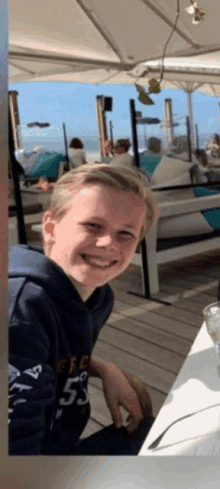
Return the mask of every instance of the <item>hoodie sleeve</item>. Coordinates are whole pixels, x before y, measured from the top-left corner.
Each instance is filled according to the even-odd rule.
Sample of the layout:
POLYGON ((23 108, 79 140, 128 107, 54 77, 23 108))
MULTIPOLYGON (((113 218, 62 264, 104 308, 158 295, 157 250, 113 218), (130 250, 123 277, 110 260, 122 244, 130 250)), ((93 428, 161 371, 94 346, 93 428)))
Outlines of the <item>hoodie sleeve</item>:
POLYGON ((50 301, 44 292, 39 294, 39 287, 33 286, 30 293, 30 284, 27 295, 27 289, 22 291, 16 301, 13 313, 9 319, 9 353, 8 376, 9 400, 9 414, 8 418, 9 428, 9 455, 33 455, 42 454, 42 443, 48 429, 46 425, 46 410, 50 409, 55 399, 55 392, 56 378, 55 371, 51 366, 48 361, 51 354, 51 341, 45 323, 49 324, 53 327, 54 319, 50 305, 50 301))

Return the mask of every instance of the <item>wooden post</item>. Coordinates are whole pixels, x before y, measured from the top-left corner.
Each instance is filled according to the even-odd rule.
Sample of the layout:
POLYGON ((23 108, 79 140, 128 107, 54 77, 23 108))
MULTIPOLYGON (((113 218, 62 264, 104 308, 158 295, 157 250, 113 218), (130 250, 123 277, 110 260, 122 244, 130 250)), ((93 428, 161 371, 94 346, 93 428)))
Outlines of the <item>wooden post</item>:
POLYGON ((20 125, 20 121, 18 103, 17 99, 18 93, 17 91, 9 91, 9 108, 10 112, 12 129, 14 144, 14 151, 16 151, 23 148, 22 139, 21 141, 20 125))
POLYGON ((167 141, 168 147, 172 145, 174 136, 173 122, 172 105, 172 100, 171 98, 167 98, 166 100, 165 98, 165 125, 167 136, 167 141))
POLYGON ((99 140, 99 144, 101 159, 105 156, 104 152, 103 143, 105 141, 108 139, 107 133, 107 129, 105 113, 104 108, 104 96, 96 96, 97 119, 98 120, 99 140))

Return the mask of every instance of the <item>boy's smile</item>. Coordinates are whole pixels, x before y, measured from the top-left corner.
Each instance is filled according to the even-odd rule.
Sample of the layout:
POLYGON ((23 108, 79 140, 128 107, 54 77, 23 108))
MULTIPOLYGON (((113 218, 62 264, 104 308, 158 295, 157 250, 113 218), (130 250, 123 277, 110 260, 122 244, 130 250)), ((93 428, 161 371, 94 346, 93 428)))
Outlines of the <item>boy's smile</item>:
POLYGON ((144 199, 132 193, 118 191, 103 184, 91 184, 80 187, 76 192, 70 204, 70 208, 65 216, 58 222, 53 220, 49 211, 44 214, 43 221, 43 232, 47 250, 46 254, 60 266, 70 278, 83 299, 86 300, 96 288, 115 278, 129 265, 137 246, 145 214, 145 204, 144 199))

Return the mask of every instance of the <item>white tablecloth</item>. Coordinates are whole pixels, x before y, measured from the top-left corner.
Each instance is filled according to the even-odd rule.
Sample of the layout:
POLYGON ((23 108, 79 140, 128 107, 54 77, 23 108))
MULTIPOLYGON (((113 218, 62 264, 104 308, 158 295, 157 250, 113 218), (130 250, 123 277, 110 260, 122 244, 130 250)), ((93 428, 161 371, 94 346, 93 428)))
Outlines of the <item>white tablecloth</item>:
POLYGON ((204 323, 201 328, 172 388, 151 429, 139 454, 146 456, 166 456, 170 455, 189 456, 205 456, 220 455, 220 379, 217 373, 217 361, 213 342, 208 334, 204 323), (149 451, 148 447, 173 421, 183 416, 194 412, 198 413, 173 425, 163 437, 157 448, 149 451))

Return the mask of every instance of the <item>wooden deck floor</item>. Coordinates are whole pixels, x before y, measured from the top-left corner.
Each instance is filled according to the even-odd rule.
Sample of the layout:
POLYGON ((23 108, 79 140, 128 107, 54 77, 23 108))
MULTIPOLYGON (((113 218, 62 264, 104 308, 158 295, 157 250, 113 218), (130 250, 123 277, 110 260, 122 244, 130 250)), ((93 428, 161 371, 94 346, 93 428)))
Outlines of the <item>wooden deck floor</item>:
MULTIPOLYGON (((119 367, 133 373, 148 384, 150 394, 152 398, 154 414, 156 416, 165 400, 203 321, 202 311, 205 306, 217 300, 218 281, 220 277, 220 250, 162 265, 159 270, 160 292, 154 298, 168 299, 172 302, 170 306, 144 299, 127 293, 131 291, 142 294, 142 288, 141 271, 139 267, 132 265, 119 277, 110 283, 115 295, 115 302, 113 312, 101 332, 94 350, 94 355, 114 363, 119 367)), ((89 383, 89 390, 92 409, 91 418, 82 436, 87 436, 112 422, 110 414, 105 402, 100 379, 92 378, 89 383)), ((41 215, 25 216, 28 244, 40 244, 39 235, 31 230, 31 223, 39 223, 41 215)))

